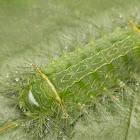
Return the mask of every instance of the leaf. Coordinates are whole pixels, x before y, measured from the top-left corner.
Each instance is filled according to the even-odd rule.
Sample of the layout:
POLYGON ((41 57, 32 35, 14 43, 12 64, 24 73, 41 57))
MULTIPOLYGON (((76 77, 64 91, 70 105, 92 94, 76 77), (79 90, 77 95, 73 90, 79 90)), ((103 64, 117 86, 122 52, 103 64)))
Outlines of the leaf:
MULTIPOLYGON (((133 2, 130 2, 130 0, 123 2, 116 0, 114 2, 110 1, 105 2, 95 1, 90 0, 89 2, 83 0, 79 2, 73 0, 71 1, 66 1, 62 0, 61 2, 57 1, 54 4, 51 0, 45 1, 46 0, 36 1, 33 0, 27 1, 10 0, 0 1, 0 23, 1 27, 0 44, 0 57, 1 75, 5 75, 9 72, 9 68, 7 64, 11 66, 18 65, 27 57, 30 58, 29 53, 33 53, 39 51, 39 55, 35 56, 38 62, 40 56, 44 55, 46 50, 49 50, 50 55, 57 58, 61 53, 61 49, 58 47, 59 45, 56 39, 57 35, 56 32, 67 32, 70 34, 75 32, 75 25, 79 26, 79 22, 76 21, 83 19, 88 22, 97 19, 97 26, 100 22, 104 21, 108 24, 107 18, 111 10, 112 14, 114 9, 118 10, 118 7, 126 8, 123 7, 130 5, 132 7, 132 11, 134 10, 133 5, 137 5, 133 2), (99 16, 100 11, 103 16, 99 16)), ((112 140, 140 140, 140 124, 139 126, 140 118, 140 88, 138 85, 134 85, 133 89, 135 89, 133 94, 126 96, 130 92, 126 91, 118 97, 123 99, 129 98, 126 100, 120 100, 119 103, 110 101, 106 102, 103 102, 104 106, 98 107, 96 106, 91 109, 88 114, 86 114, 76 122, 74 127, 73 134, 71 139, 78 139, 85 140, 83 139, 112 140)), ((1 89, 0 100, 0 126, 5 125, 19 118, 21 112, 15 108, 13 101, 14 100, 3 97, 3 89, 1 89)), ((33 139, 20 127, 16 127, 5 132, 0 134, 0 139, 9 140, 20 140, 33 139)), ((131 13, 131 11, 128 7, 129 10, 123 10, 126 12, 131 13)), ((3 80, 0 78, 1 82, 3 80)))

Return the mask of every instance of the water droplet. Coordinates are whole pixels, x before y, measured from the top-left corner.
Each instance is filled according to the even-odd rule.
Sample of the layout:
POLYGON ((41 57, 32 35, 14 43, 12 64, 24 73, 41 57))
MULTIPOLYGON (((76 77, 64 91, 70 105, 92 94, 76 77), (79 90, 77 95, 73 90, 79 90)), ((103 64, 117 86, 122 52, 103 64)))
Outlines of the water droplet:
POLYGON ((120 85, 121 87, 125 85, 121 80, 120 85))
POLYGON ((64 47, 67 51, 68 47, 67 46, 64 47))
POLYGON ((122 18, 122 15, 118 16, 121 18, 122 18))
POLYGON ((16 126, 20 125, 18 124, 14 125, 16 126))
POLYGON ((85 104, 81 105, 84 106, 85 106, 85 104))
POLYGON ((78 103, 79 106, 81 106, 81 103, 78 103))
POLYGON ((139 84, 140 83, 136 83, 137 87, 139 84))
POLYGON ((89 97, 93 99, 93 96, 92 95, 89 97))
POLYGON ((18 83, 19 79, 19 78, 15 78, 15 79, 18 83))

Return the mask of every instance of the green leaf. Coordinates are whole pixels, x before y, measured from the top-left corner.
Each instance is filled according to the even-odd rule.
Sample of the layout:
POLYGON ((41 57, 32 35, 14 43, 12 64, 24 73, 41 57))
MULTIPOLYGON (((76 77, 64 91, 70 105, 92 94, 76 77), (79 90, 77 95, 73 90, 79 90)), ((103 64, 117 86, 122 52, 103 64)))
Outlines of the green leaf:
MULTIPOLYGON (((51 0, 39 0, 41 1, 33 0, 5 0, 0 2, 0 33, 0 67, 1 69, 0 84, 6 81, 6 76, 10 76, 10 71, 15 69, 12 67, 26 66, 25 61, 27 59, 39 62, 41 57, 42 64, 43 63, 46 52, 49 51, 50 57, 57 58, 61 56, 62 52, 60 46, 61 42, 65 42, 66 38, 71 39, 70 33, 74 39, 74 37, 80 38, 79 32, 86 32, 87 24, 95 24, 99 26, 103 23, 108 27, 111 25, 112 15, 119 16, 124 14, 129 15, 131 14, 139 18, 139 4, 138 0, 136 1, 127 0, 123 1, 113 0, 115 1, 107 0, 103 1, 99 0, 80 1, 74 0, 69 1, 61 0, 62 1, 56 0, 55 2, 51 0), (59 41, 58 32, 67 35, 66 37, 62 35, 59 41), (28 55, 32 53, 32 57, 28 55), (74 32, 78 31, 78 33, 74 32)), ((102 107, 94 106, 88 111, 89 113, 84 115, 75 122, 73 132, 70 139, 78 140, 76 139, 87 140, 139 140, 140 138, 140 83, 133 83, 132 81, 131 87, 133 90, 132 94, 128 91, 119 91, 118 100, 116 101, 109 99, 105 101, 102 101, 102 107)), ((21 112, 17 109, 13 100, 3 96, 5 89, 1 85, 0 90, 0 127, 1 127, 20 118, 21 112)), ((26 132, 23 125, 20 127, 15 127, 0 134, 0 139, 5 140, 21 140, 36 139, 30 135, 30 133, 35 133, 30 130, 26 132)), ((45 58, 45 63, 49 63, 49 59, 45 58)), ((53 139, 51 136, 47 139, 53 139)))

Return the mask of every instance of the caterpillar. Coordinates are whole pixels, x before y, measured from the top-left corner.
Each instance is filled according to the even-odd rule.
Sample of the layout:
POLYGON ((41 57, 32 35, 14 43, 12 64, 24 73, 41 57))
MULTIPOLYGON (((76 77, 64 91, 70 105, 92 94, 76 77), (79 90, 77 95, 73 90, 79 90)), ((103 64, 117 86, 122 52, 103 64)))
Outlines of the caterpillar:
POLYGON ((104 96, 111 98, 115 101, 116 100, 116 96, 113 91, 118 87, 121 87, 130 90, 127 84, 131 78, 131 77, 139 81, 138 75, 140 68, 140 29, 136 26, 132 20, 127 19, 132 29, 133 30, 121 28, 116 29, 114 32, 99 39, 91 41, 88 44, 81 48, 79 48, 66 56, 62 56, 59 60, 49 64, 43 68, 38 66, 33 62, 31 63, 31 67, 34 68, 29 74, 22 72, 16 75, 16 78, 9 79, 15 84, 11 89, 15 92, 11 94, 17 95, 18 104, 23 114, 22 118, 0 129, 0 133, 14 126, 19 125, 23 125, 33 130, 36 134, 37 139, 45 137, 50 134, 55 135, 58 139, 64 133, 68 138, 73 126, 77 119, 83 115, 88 115, 90 107, 94 105, 102 106, 101 101, 104 96))

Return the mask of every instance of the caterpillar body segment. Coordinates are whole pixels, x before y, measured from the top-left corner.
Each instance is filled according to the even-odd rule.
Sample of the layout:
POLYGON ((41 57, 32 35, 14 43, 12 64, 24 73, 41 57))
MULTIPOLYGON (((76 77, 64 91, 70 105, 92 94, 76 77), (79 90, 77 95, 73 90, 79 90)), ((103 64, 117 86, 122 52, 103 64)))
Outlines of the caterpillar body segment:
MULTIPOLYGON (((134 23, 130 19, 130 23, 134 30, 118 29, 112 33, 101 38, 95 41, 95 40, 88 43, 84 48, 82 47, 71 53, 66 56, 62 56, 59 60, 41 67, 37 66, 35 63, 31 63, 34 68, 33 74, 28 76, 22 76, 22 82, 28 83, 21 88, 17 88, 19 94, 18 98, 19 108, 23 111, 25 116, 31 121, 32 126, 36 126, 37 133, 45 135, 45 131, 55 134, 61 132, 69 134, 69 130, 77 119, 83 114, 88 115, 90 106, 97 105, 100 107, 103 107, 101 101, 108 97, 114 101, 118 100, 115 93, 116 88, 125 88, 129 89, 128 84, 132 77, 137 80, 138 78, 137 76, 140 70, 140 39, 137 33, 139 34, 139 30, 134 23)), ((8 129, 15 125, 15 123, 11 123, 10 125, 0 129, 0 133, 1 132, 8 129)))
MULTIPOLYGON (((89 57, 88 56, 75 64, 70 66, 65 69, 58 72, 46 73, 41 71, 39 67, 34 64, 32 64, 40 75, 42 80, 34 82, 31 87, 31 90, 35 99, 39 105, 34 108, 40 108, 45 111, 50 115, 54 115, 59 109, 63 113, 60 116, 63 118, 64 113, 66 119, 70 120, 72 123, 79 115, 80 117, 81 112, 87 112, 88 107, 95 103, 96 104, 100 104, 97 96, 102 96, 106 95, 114 99, 116 99, 114 95, 106 89, 110 89, 120 84, 119 80, 120 81, 124 81, 127 76, 128 78, 131 74, 131 71, 133 71, 136 69, 132 65, 136 64, 135 60, 138 61, 139 59, 139 52, 140 48, 139 44, 135 38, 135 34, 132 32, 123 32, 119 34, 123 34, 123 37, 106 48, 97 52, 89 57), (55 111, 56 105, 58 106, 55 111), (50 113, 53 112, 54 114, 50 113)), ((56 68, 53 66, 53 70, 57 69, 57 63, 56 68)), ((77 59, 74 56, 73 59, 77 59)), ((96 42, 94 45, 96 46, 96 42)), ((33 106, 35 105, 30 105, 33 106)))
POLYGON ((65 107, 63 102, 57 92, 54 86, 45 74, 41 71, 39 67, 37 67, 33 62, 32 64, 37 70, 41 75, 42 77, 46 82, 47 85, 48 83, 48 85, 51 89, 50 93, 51 92, 53 92, 53 95, 56 100, 57 102, 58 100, 58 103, 63 112, 65 113, 67 119, 68 117, 68 115, 65 107))

